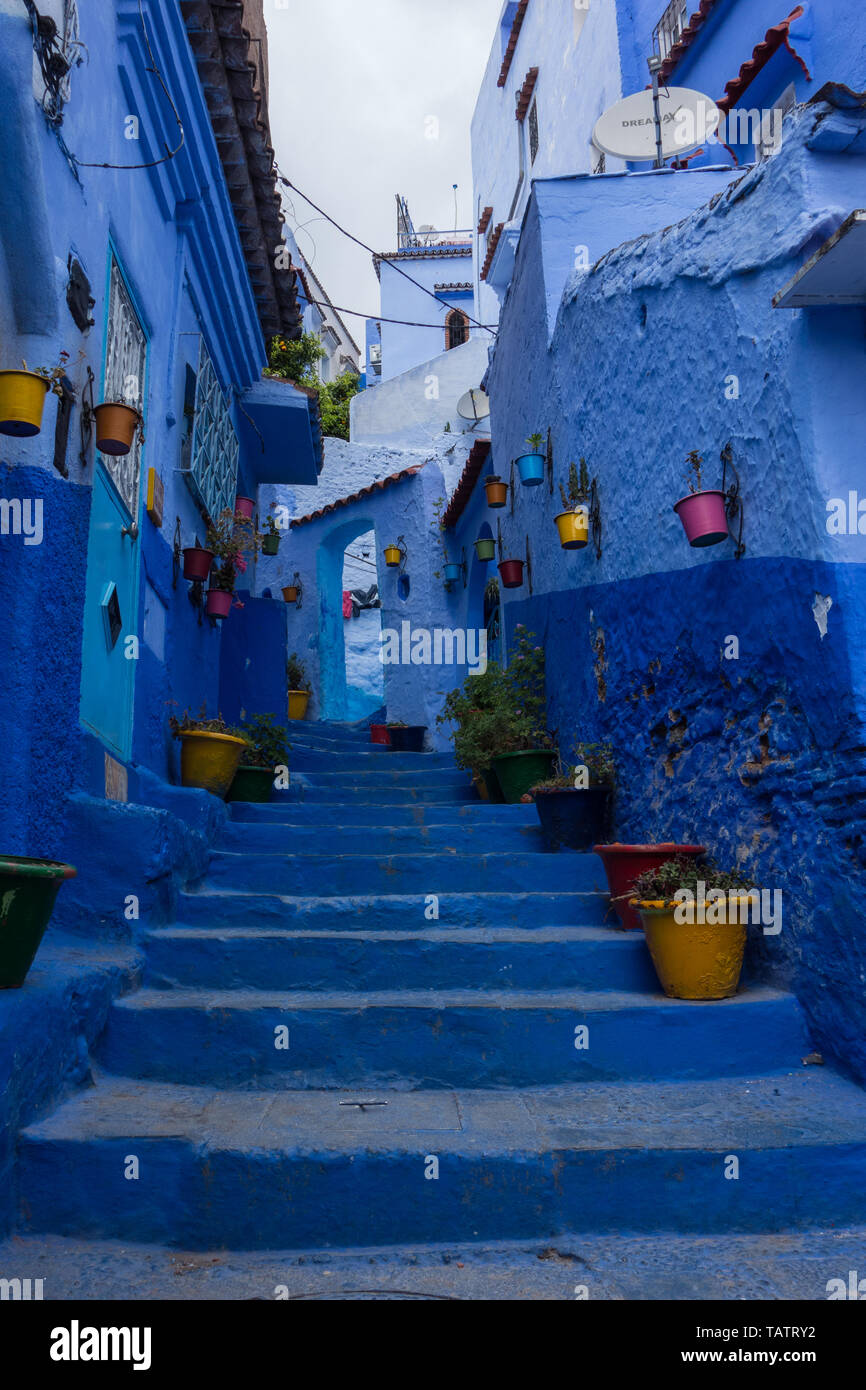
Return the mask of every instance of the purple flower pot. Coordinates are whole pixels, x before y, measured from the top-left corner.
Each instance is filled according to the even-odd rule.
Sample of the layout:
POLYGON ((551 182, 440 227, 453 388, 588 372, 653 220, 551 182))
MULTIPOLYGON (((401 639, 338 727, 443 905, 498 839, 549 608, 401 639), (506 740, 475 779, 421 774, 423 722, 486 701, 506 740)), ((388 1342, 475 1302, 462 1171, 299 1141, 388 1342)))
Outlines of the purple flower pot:
POLYGON ((721 490, 708 490, 692 494, 679 500, 674 507, 683 525, 689 544, 693 547, 702 548, 717 544, 727 539, 729 534, 725 495, 721 490))
POLYGON ((253 517, 255 506, 255 499, 239 496, 236 498, 235 509, 236 514, 251 520, 253 517))
POLYGON ((206 609, 207 615, 220 619, 224 619, 228 617, 232 608, 233 596, 231 592, 218 589, 209 589, 207 594, 206 609))

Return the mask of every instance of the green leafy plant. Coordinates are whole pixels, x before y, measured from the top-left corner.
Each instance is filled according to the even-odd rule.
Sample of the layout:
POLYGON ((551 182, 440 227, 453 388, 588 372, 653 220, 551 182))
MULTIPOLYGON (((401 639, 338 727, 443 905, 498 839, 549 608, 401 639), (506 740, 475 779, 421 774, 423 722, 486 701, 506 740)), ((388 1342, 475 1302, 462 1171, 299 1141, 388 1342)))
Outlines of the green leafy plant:
POLYGON ((499 602, 500 596, 500 591, 499 580, 494 576, 487 581, 484 592, 484 598, 489 605, 492 606, 499 602))
POLYGON ((686 459, 688 470, 684 476, 691 494, 696 494, 703 490, 702 470, 705 459, 697 450, 691 450, 686 459))
POLYGON ((230 725, 225 722, 220 714, 215 717, 208 717, 206 700, 202 705, 198 715, 193 715, 188 708, 179 718, 174 715, 169 715, 169 724, 173 737, 179 739, 184 733, 199 732, 219 733, 245 739, 247 736, 244 730, 230 725))
POLYGON ((488 769, 495 758, 505 753, 553 747, 556 739, 547 729, 543 648, 534 643, 534 635, 519 624, 515 630, 516 643, 511 663, 505 670, 496 662, 489 662, 484 672, 468 676, 463 686, 448 693, 436 722, 441 726, 454 725, 450 733, 458 766, 479 772, 488 769))
POLYGON ((340 438, 348 441, 350 437, 350 421, 351 401, 359 392, 360 376, 347 370, 331 382, 321 384, 319 388, 320 404, 322 419, 322 431, 325 436, 340 438))
MULTIPOLYGON (((446 505, 446 499, 440 495, 435 501, 432 508, 433 516, 431 527, 435 548, 441 558, 436 562, 443 566, 450 562, 444 535, 445 531, 444 516, 446 505)), ((433 570, 433 578, 442 579, 443 569, 433 570)))
POLYGON ((242 758, 243 765, 274 769, 287 764, 289 745, 287 728, 276 724, 274 716, 270 714, 261 714, 251 719, 243 726, 242 733, 249 745, 249 750, 242 758))
POLYGON ((613 746, 607 743, 576 742, 573 749, 574 762, 567 764, 559 760, 554 775, 533 787, 532 792, 555 790, 574 789, 579 770, 586 769, 588 776, 588 786, 595 788, 613 788, 616 783, 616 770, 613 746))
POLYGON ((717 889, 726 892, 731 890, 747 892, 754 887, 754 882, 737 871, 723 871, 710 859, 699 861, 691 858, 673 858, 652 869, 646 871, 639 876, 627 896, 644 901, 672 901, 677 890, 686 889, 697 895, 698 883, 703 883, 706 891, 717 889))
POLYGON ((406 722, 402 721, 388 721, 386 728, 408 728, 409 726, 406 722))
MULTIPOLYGON (((24 371, 31 372, 40 377, 48 383, 49 390, 62 399, 63 395, 63 387, 62 383, 68 372, 70 354, 65 351, 60 351, 57 365, 48 368, 44 367, 29 368, 26 360, 22 359, 22 366, 24 371)), ((79 360, 84 354, 79 354, 79 360)))
POLYGON ((319 364, 328 355, 319 336, 314 333, 304 333, 300 339, 294 341, 281 337, 272 338, 269 350, 269 366, 265 370, 264 376, 291 381, 296 385, 318 392, 322 421, 322 431, 325 436, 348 440, 350 436, 350 408, 352 398, 358 393, 360 382, 359 375, 348 370, 331 382, 323 383, 319 376, 319 364))
POLYGON ((540 453, 544 442, 544 434, 536 432, 531 434, 527 437, 526 442, 530 447, 531 452, 536 453, 540 453))
POLYGON ((236 513, 232 508, 225 508, 208 527, 205 548, 214 552, 215 562, 210 581, 210 587, 231 593, 235 592, 238 576, 246 572, 248 565, 248 557, 258 555, 261 548, 261 535, 257 532, 253 521, 236 513))
POLYGON ((592 486, 585 458, 581 456, 579 470, 573 461, 569 467, 567 491, 560 480, 559 485, 563 508, 569 510, 577 506, 587 504, 590 499, 592 486))
POLYGON ((292 653, 287 659, 286 668, 288 690, 311 692, 311 686, 306 674, 305 666, 296 653, 292 653))

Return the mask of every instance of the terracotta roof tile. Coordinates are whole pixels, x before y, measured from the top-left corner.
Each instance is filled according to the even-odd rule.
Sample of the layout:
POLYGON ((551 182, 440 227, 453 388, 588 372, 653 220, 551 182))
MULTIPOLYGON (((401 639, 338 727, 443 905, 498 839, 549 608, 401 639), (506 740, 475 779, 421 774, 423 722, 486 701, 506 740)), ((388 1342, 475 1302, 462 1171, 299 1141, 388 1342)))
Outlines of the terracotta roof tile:
POLYGON ((504 222, 497 225, 488 242, 487 251, 480 275, 481 280, 485 280, 492 264, 493 258, 505 226, 504 222))
POLYGON ((753 48, 752 57, 743 63, 737 76, 726 84, 725 95, 716 103, 724 113, 735 107, 739 98, 766 64, 781 47, 786 46, 801 66, 807 78, 811 81, 811 76, 805 63, 790 45, 789 32, 791 24, 804 13, 803 6, 799 4, 788 17, 766 31, 764 40, 753 48))
POLYGON ((522 122, 527 115, 539 74, 539 67, 532 67, 527 74, 523 86, 518 94, 515 114, 518 121, 522 122))
POLYGON ((513 59, 519 36, 525 17, 528 8, 529 0, 520 0, 515 15, 497 83, 500 88, 505 86, 513 59))
POLYGON ((303 517, 290 520, 290 528, 294 529, 319 519, 343 507, 347 506, 403 480, 417 475, 425 465, 421 463, 402 470, 377 481, 370 485, 348 496, 330 503, 314 512, 303 517))
POLYGON ((487 206, 484 209, 477 228, 478 234, 484 234, 492 218, 493 210, 493 206, 487 206))
POLYGON ((453 528, 467 506, 483 466, 490 454, 491 444, 490 440, 477 440, 472 447, 462 474, 455 490, 450 499, 442 519, 443 526, 448 529, 453 528))

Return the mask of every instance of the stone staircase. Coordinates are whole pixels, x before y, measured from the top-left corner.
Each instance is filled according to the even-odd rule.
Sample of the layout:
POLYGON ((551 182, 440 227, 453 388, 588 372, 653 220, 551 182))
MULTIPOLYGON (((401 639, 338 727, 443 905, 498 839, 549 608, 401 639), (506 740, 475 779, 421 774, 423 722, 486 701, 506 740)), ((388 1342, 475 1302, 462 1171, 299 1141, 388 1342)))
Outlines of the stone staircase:
POLYGON ((737 998, 707 1005, 667 1000, 658 989, 642 937, 609 926, 603 868, 593 855, 545 854, 533 806, 484 806, 444 754, 394 754, 339 726, 304 725, 292 730, 292 788, 268 806, 237 805, 205 879, 182 894, 177 924, 147 934, 145 987, 114 1002, 96 1061, 95 1084, 22 1133, 20 1144, 21 1231, 197 1250, 314 1250, 456 1241, 548 1240, 566 1233, 748 1233, 838 1227, 866 1220, 866 1099, 859 1088, 824 1068, 801 1065, 811 1046, 794 996, 748 981, 737 998), (726 1178, 730 1155, 739 1159, 739 1178, 726 1178), (132 1155, 138 1159, 138 1179, 125 1177, 132 1155))

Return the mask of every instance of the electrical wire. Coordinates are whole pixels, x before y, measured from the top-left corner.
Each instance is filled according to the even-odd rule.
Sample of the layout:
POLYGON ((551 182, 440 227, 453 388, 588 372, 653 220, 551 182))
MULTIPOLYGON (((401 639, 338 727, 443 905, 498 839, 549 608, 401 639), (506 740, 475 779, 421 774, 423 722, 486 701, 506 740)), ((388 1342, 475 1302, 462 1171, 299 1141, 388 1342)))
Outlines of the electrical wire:
MULTIPOLYGON (((348 309, 334 304, 327 300, 310 299, 306 302, 322 307, 329 307, 337 312, 361 318, 373 320, 378 323, 386 323, 398 325, 440 330, 443 326, 442 322, 434 324, 400 320, 385 317, 377 313, 372 314, 348 309)), ((477 326, 485 328, 489 331, 495 331, 490 326, 479 324, 477 326)), ((441 305, 443 303, 434 296, 441 305)))
MULTIPOLYGON (((347 238, 375 257, 381 255, 345 228, 286 177, 275 163, 278 179, 282 185, 291 189, 296 193, 347 238)), ((442 302, 435 293, 416 280, 392 260, 388 259, 388 264, 412 284, 438 303, 442 302)), ((467 314, 466 318, 475 326, 494 335, 495 331, 491 326, 481 323, 467 314)), ((432 327, 440 327, 441 325, 408 324, 405 326, 432 327)), ((353 313, 353 311, 343 310, 339 312, 353 313)), ((375 317, 368 315, 357 315, 364 317, 375 317)))

